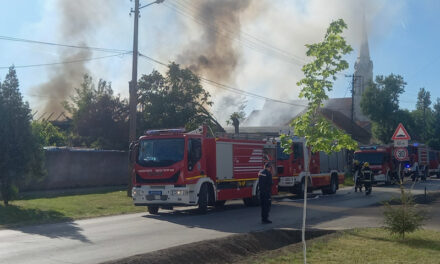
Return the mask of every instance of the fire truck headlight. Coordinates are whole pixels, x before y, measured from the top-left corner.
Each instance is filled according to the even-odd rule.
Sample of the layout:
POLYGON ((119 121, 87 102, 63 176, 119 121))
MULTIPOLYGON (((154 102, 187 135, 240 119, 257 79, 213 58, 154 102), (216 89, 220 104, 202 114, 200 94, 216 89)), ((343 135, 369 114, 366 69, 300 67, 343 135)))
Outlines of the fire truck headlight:
POLYGON ((132 191, 132 197, 136 196, 137 194, 137 190, 133 188, 132 191))
POLYGON ((171 193, 173 196, 180 196, 187 195, 188 193, 188 191, 186 190, 172 190, 171 193))

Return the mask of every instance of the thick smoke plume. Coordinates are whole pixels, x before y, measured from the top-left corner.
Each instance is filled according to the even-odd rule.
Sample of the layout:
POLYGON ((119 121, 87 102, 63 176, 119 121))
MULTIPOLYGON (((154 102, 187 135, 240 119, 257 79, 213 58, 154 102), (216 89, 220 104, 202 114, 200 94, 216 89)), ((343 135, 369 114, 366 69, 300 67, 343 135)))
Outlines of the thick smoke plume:
MULTIPOLYGON (((198 9, 192 9, 192 16, 198 18, 202 23, 197 24, 201 32, 198 39, 190 43, 177 58, 177 61, 203 77, 219 82, 234 85, 238 66, 241 54, 240 45, 237 41, 240 37, 240 32, 242 21, 243 13, 248 10, 254 1, 248 0, 243 0, 239 1, 233 0, 220 1, 212 0, 198 0, 193 2, 198 9)), ((228 93, 218 87, 210 90, 215 102, 213 110, 215 116, 223 126, 231 113, 238 111, 240 105, 244 102, 244 98, 238 95, 228 93)))
MULTIPOLYGON (((58 28, 58 41, 61 43, 67 43, 79 46, 88 46, 87 41, 98 26, 103 23, 109 9, 107 1, 90 1, 86 0, 64 1, 55 1, 61 13, 58 28)), ((49 73, 49 81, 34 88, 37 93, 41 95, 44 102, 42 109, 42 113, 60 113, 65 111, 61 103, 68 99, 75 87, 79 87, 83 79, 84 74, 88 72, 85 61, 76 63, 68 63, 55 67, 50 68, 49 73)), ((91 50, 83 49, 59 48, 57 52, 59 54, 59 61, 76 61, 86 59, 92 57, 93 53, 91 50)))
POLYGON ((237 45, 233 40, 239 36, 239 31, 241 27, 240 18, 240 14, 249 7, 251 0, 245 0, 238 1, 234 0, 219 1, 213 0, 199 0, 193 2, 200 6, 197 10, 193 10, 193 16, 197 18, 201 18, 201 27, 202 33, 199 39, 191 43, 177 58, 179 62, 185 65, 193 71, 205 77, 219 81, 233 81, 236 68, 238 63, 240 52, 237 45))
MULTIPOLYGON (((299 89, 296 84, 302 77, 301 66, 307 62, 305 44, 321 41, 330 22, 340 18, 344 19, 349 28, 344 34, 356 53, 360 43, 363 13, 366 14, 370 36, 386 34, 396 22, 401 23, 396 18, 401 12, 403 5, 379 0, 348 0, 268 1, 261 0, 231 1, 200 0, 192 2, 199 7, 192 15, 205 21, 202 25, 195 23, 189 24, 186 34, 191 35, 194 40, 177 56, 177 61, 205 77, 269 97, 286 101, 298 99, 299 89), (249 42, 248 36, 244 32, 261 39, 268 45, 262 44, 253 46, 257 41, 249 42), (286 63, 288 59, 296 58, 296 62, 286 63), (370 22, 380 21, 376 25, 370 22)), ((242 99, 236 101, 238 95, 216 88, 208 90, 213 94, 214 104, 212 111, 222 124, 237 107, 242 99)), ((280 115, 280 109, 273 107, 273 111, 261 113, 271 119, 280 115)), ((260 108, 265 102, 258 101, 249 101, 253 108, 260 108)), ((353 61, 349 61, 350 65, 349 71, 353 71, 353 61)), ((266 122, 262 121, 252 125, 262 125, 266 122)), ((370 49, 375 44, 370 43, 370 49)))

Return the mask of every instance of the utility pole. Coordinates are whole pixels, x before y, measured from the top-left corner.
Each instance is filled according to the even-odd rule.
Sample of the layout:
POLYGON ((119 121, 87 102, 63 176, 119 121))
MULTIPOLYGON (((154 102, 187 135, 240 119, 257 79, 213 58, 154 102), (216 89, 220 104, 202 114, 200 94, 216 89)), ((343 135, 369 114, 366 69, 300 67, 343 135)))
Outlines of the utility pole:
POLYGON ((135 0, 135 9, 130 12, 134 12, 134 31, 133 44, 132 67, 132 78, 129 84, 129 143, 136 141, 136 129, 137 95, 137 76, 138 54, 138 32, 139 10, 139 0, 135 0))
POLYGON ((355 89, 355 85, 358 77, 362 77, 354 74, 351 75, 345 75, 345 77, 350 77, 352 78, 351 87, 351 97, 352 101, 351 108, 351 124, 350 133, 353 137, 354 123, 354 111, 355 113, 354 105, 355 89))
MULTIPOLYGON (((131 10, 130 14, 134 12, 134 33, 133 42, 132 65, 132 78, 129 84, 129 144, 130 144, 136 141, 136 120, 138 99, 137 96, 137 78, 138 54, 139 56, 138 47, 138 28, 140 13, 140 9, 141 9, 154 4, 158 4, 164 2, 164 0, 157 0, 143 6, 140 6, 140 0, 135 0, 135 8, 131 10)), ((127 191, 127 195, 131 198, 132 181, 132 169, 133 171, 132 162, 130 159, 131 146, 130 145, 129 158, 128 185, 127 191)))

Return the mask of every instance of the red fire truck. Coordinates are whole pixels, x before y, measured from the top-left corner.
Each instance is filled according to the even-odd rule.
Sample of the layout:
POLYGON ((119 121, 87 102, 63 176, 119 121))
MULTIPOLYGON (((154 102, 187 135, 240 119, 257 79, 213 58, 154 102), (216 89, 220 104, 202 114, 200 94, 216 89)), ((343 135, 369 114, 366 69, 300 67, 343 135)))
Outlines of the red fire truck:
MULTIPOLYGON (((254 140, 207 137, 206 128, 195 131, 187 133, 180 129, 158 130, 147 131, 145 135, 141 137, 133 149, 131 157, 134 163, 132 196, 135 206, 148 206, 149 213, 156 214, 160 208, 170 209, 174 206, 197 206, 201 212, 206 212, 208 206, 223 206, 226 200, 243 199, 244 203, 249 206, 258 204, 259 191, 258 182, 258 171, 262 169, 265 162, 273 162, 276 166, 276 142, 269 140, 254 140)), ((273 194, 277 194, 277 181, 276 170, 273 170, 274 183, 273 188, 273 194)))
POLYGON ((438 179, 439 177, 440 179, 440 151, 430 150, 429 153, 429 175, 436 175, 438 179))
POLYGON ((369 164, 374 176, 374 182, 383 182, 388 185, 390 184, 394 184, 398 178, 398 163, 393 157, 393 147, 389 146, 367 146, 363 147, 360 147, 360 150, 354 152, 354 160, 361 162, 359 163, 368 162, 369 164))
POLYGON ((431 175, 436 174, 438 175, 439 168, 438 153, 435 151, 430 150, 427 146, 423 144, 413 143, 408 146, 409 161, 406 166, 405 170, 406 176, 411 176, 414 181, 418 177, 424 180, 431 175))
MULTIPOLYGON (((325 152, 320 152, 312 154, 310 168, 310 173, 308 178, 308 191, 310 192, 317 189, 321 189, 323 194, 335 194, 340 185, 344 180, 344 171, 346 168, 347 160, 346 151, 330 154, 328 156, 325 152)), ((305 140, 297 137, 293 137, 293 151, 291 155, 284 154, 282 148, 278 147, 278 165, 279 187, 279 191, 287 191, 301 195, 304 193, 306 175, 305 168, 305 164, 309 161, 307 148, 305 145, 305 140)))

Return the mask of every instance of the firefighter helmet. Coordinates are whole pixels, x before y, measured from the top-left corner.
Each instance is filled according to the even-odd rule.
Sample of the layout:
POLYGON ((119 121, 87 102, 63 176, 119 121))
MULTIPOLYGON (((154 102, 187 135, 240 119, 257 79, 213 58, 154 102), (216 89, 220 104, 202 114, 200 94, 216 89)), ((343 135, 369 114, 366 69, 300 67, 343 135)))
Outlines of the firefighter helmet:
POLYGON ((369 167, 369 163, 367 162, 366 161, 363 165, 364 169, 366 167, 369 167))

